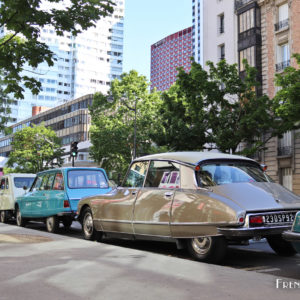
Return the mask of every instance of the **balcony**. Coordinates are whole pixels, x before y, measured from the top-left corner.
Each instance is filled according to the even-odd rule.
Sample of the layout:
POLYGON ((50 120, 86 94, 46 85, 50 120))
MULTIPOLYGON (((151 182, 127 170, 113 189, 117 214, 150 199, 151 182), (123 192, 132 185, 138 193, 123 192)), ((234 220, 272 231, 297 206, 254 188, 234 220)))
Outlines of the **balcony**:
POLYGON ((235 10, 237 10, 242 7, 251 2, 254 2, 254 0, 236 0, 235 3, 235 10))
POLYGON ((292 154, 292 146, 280 146, 282 147, 278 147, 277 152, 277 156, 291 156, 292 154))
POLYGON ((260 45, 261 45, 261 28, 259 27, 254 27, 250 29, 243 32, 239 33, 238 38, 238 50, 240 50, 251 47, 251 46, 260 45))
POLYGON ((280 63, 278 63, 275 65, 276 71, 276 72, 280 72, 284 70, 286 67, 290 66, 290 60, 287 60, 280 63))
POLYGON ((283 29, 287 29, 289 26, 289 19, 284 19, 286 20, 283 20, 275 24, 274 23, 274 27, 275 31, 279 31, 283 29))

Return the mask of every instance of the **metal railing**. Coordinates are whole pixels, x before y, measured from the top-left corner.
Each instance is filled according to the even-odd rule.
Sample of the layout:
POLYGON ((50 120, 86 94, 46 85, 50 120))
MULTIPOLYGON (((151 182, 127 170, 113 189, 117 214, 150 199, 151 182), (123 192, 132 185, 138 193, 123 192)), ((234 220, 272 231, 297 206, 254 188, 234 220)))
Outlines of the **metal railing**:
POLYGON ((220 34, 224 33, 224 26, 220 26, 219 31, 220 34))
POLYGON ((277 155, 280 156, 288 156, 292 155, 292 146, 280 146, 282 147, 278 147, 277 151, 277 155))
POLYGON ((274 25, 275 31, 278 31, 284 28, 287 28, 289 25, 289 19, 284 19, 286 20, 283 20, 275 24, 274 25))
POLYGON ((277 72, 283 71, 286 67, 290 66, 290 60, 286 60, 288 61, 284 61, 280 63, 278 63, 275 65, 276 71, 277 72))

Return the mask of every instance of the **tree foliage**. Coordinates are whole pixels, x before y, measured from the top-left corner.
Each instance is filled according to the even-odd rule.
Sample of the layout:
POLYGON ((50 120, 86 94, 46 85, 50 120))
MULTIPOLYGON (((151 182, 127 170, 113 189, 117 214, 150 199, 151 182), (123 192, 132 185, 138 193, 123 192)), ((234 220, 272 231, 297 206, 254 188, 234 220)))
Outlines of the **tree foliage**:
POLYGON ((110 93, 110 97, 96 92, 90 111, 92 120, 92 125, 90 130, 92 147, 90 149, 90 155, 103 167, 108 170, 113 170, 120 174, 124 175, 133 156, 134 126, 135 113, 133 109, 136 107, 136 147, 138 156, 154 151, 151 139, 150 138, 151 134, 155 129, 155 123, 160 105, 161 100, 157 92, 149 93, 148 89, 149 85, 145 77, 140 75, 135 70, 128 73, 124 73, 121 77, 121 81, 117 79, 112 82, 110 93))
POLYGON ((62 157, 64 153, 63 149, 61 147, 61 143, 55 132, 50 128, 46 128, 43 123, 41 125, 30 127, 26 127, 19 131, 17 131, 14 135, 12 143, 12 149, 6 166, 15 168, 15 172, 34 173, 51 168, 54 164, 58 166, 62 165, 63 161, 62 157))
POLYGON ((66 32, 76 35, 94 25, 101 17, 105 17, 113 12, 113 1, 109 0, 25 0, 1 0, 0 11, 0 28, 4 26, 10 33, 0 39, 0 68, 3 72, 2 76, 5 86, 5 93, 13 93, 16 98, 23 98, 24 89, 22 84, 31 90, 33 94, 37 94, 40 88, 40 84, 36 79, 22 74, 25 64, 35 68, 41 63, 45 62, 52 67, 55 58, 53 53, 45 43, 39 41, 41 30, 47 25, 52 25, 53 29, 57 35, 61 36, 66 32), (45 3, 52 5, 51 9, 45 9, 45 3))
POLYGON ((276 74, 275 82, 277 86, 281 87, 274 98, 274 101, 276 114, 282 121, 282 125, 285 131, 300 128, 300 65, 300 54, 294 54, 293 56, 297 62, 298 68, 290 67, 285 68, 283 73, 276 74))
POLYGON ((245 60, 245 78, 240 78, 236 64, 228 65, 224 59, 216 65, 208 61, 209 71, 205 70, 200 64, 193 62, 189 74, 180 68, 176 83, 171 89, 163 94, 164 100, 160 116, 162 128, 154 140, 160 145, 166 145, 173 150, 196 150, 216 148, 222 152, 235 153, 239 151, 238 146, 242 143, 248 145, 242 153, 249 155, 264 147, 265 140, 260 140, 261 136, 271 131, 271 137, 281 132, 280 122, 274 113, 272 100, 265 96, 258 97, 255 89, 258 85, 256 78, 256 69, 249 66, 245 60))

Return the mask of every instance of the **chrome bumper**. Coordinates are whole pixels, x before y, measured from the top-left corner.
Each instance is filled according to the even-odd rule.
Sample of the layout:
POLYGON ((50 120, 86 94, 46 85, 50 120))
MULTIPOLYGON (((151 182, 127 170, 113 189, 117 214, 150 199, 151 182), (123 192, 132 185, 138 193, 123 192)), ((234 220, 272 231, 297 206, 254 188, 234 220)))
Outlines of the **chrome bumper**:
POLYGON ((262 237, 273 235, 277 235, 281 234, 285 231, 290 229, 292 225, 283 225, 285 226, 263 227, 259 227, 247 228, 243 227, 237 228, 218 228, 218 233, 223 235, 228 238, 233 237, 231 238, 238 237, 243 237, 247 238, 262 237))

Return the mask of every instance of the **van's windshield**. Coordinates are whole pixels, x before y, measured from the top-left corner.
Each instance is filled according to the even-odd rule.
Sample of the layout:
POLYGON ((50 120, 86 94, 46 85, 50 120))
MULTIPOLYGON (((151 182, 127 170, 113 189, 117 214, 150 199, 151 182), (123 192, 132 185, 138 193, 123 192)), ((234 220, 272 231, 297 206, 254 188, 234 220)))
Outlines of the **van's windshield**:
POLYGON ((35 178, 33 177, 14 177, 14 184, 16 188, 24 188, 22 187, 26 186, 26 188, 30 188, 35 178))
POLYGON ((201 165, 199 171, 196 171, 196 175, 199 186, 210 186, 227 184, 231 183, 252 182, 272 182, 272 180, 257 164, 246 162, 248 161, 226 162, 221 161, 219 162, 215 161, 213 162, 208 162, 201 165))

